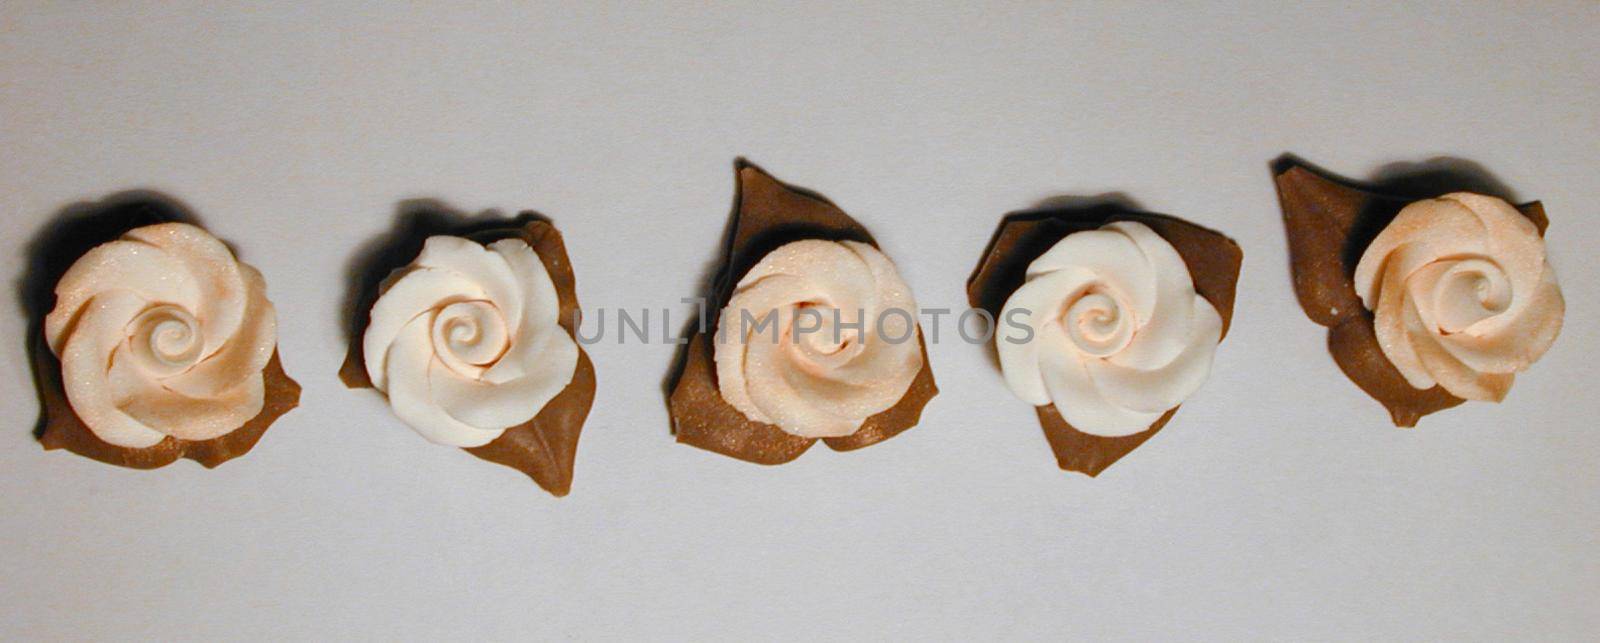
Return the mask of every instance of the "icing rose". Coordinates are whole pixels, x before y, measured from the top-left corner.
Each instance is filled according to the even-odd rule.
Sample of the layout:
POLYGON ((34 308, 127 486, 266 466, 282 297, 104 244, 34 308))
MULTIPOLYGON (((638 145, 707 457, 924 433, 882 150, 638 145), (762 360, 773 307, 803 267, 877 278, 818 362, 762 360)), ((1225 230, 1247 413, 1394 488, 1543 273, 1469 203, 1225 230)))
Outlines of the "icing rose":
POLYGON ((1052 404, 1068 423, 1082 432, 1109 437, 1141 433, 1194 392, 1207 378, 1223 325, 1217 309, 1196 291, 1188 267, 1173 246, 1143 223, 1120 221, 1092 230, 1069 234, 1028 266, 1025 283, 1006 300, 996 343, 1004 377, 1016 396, 1037 406, 1052 404))
POLYGON ((537 253, 521 239, 502 239, 485 246, 461 237, 437 236, 428 238, 415 262, 392 275, 372 309, 363 344, 366 371, 374 387, 385 392, 396 415, 432 442, 461 447, 479 447, 499 437, 506 429, 527 422, 571 382, 578 358, 578 347, 559 322, 559 294, 537 253))
POLYGON ((44 331, 49 348, 61 361, 63 389, 75 415, 101 440, 123 448, 153 447, 169 436, 184 440, 209 440, 231 432, 262 412, 265 393, 263 371, 276 349, 275 307, 266 299, 264 278, 253 268, 239 261, 221 241, 193 224, 166 223, 132 229, 120 238, 91 249, 68 269, 56 286, 56 304, 45 320, 44 331))
POLYGON ((1544 240, 1535 224, 1502 199, 1470 193, 1455 193, 1408 204, 1368 247, 1357 264, 1354 283, 1365 307, 1373 312, 1376 335, 1383 353, 1412 386, 1422 390, 1437 385, 1463 399, 1500 401, 1508 391, 1515 376, 1544 354, 1561 329, 1565 304, 1551 266, 1547 263, 1544 240))
POLYGON ((768 253, 741 279, 720 314, 714 358, 721 397, 751 420, 775 425, 789 434, 811 438, 847 436, 857 431, 867 418, 892 407, 903 397, 923 365, 915 320, 917 309, 911 293, 889 258, 871 245, 852 241, 809 240, 792 242, 768 253))

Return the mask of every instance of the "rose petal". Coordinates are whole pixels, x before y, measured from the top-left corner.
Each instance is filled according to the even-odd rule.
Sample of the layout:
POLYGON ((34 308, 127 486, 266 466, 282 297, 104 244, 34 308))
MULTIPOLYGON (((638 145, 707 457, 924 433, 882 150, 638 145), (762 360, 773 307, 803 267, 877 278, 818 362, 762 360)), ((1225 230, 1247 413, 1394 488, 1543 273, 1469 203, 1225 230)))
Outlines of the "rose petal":
POLYGON ((374 387, 381 391, 387 391, 387 366, 388 352, 403 328, 418 316, 454 301, 482 299, 486 296, 482 289, 458 273, 445 269, 411 268, 406 271, 383 292, 375 303, 370 315, 371 322, 363 336, 363 347, 368 375, 374 387))
POLYGON ((1546 266, 1541 272, 1541 280, 1523 308, 1513 314, 1510 310, 1500 316, 1511 317, 1503 328, 1494 333, 1484 333, 1475 327, 1444 338, 1440 343, 1451 355, 1472 369, 1490 373, 1510 373, 1523 370, 1542 357, 1553 343, 1562 328, 1564 316, 1564 299, 1555 278, 1553 270, 1546 266))
POLYGON ((165 434, 140 422, 122 411, 117 404, 108 371, 113 351, 123 340, 122 330, 147 305, 142 298, 130 292, 113 290, 92 298, 82 306, 82 314, 72 333, 66 337, 60 356, 63 388, 75 414, 100 439, 117 446, 131 448, 146 448, 161 442, 165 434))
POLYGON ((1130 410, 1109 402, 1101 393, 1084 364, 1066 344, 1065 338, 1058 334, 1046 334, 1038 339, 1044 343, 1041 352, 1041 372, 1051 399, 1064 420, 1081 430, 1105 437, 1132 435, 1144 431, 1165 412, 1148 413, 1130 410))
POLYGON ((1457 359, 1441 346, 1439 337, 1422 329, 1422 323, 1413 306, 1406 306, 1407 324, 1418 330, 1408 333, 1407 339, 1419 358, 1421 367, 1429 377, 1451 394, 1464 399, 1486 401, 1500 401, 1513 383, 1513 376, 1508 374, 1486 374, 1475 371, 1457 359))
POLYGON ((430 383, 430 369, 434 363, 429 338, 429 315, 413 317, 404 325, 388 348, 385 363, 389 401, 396 416, 432 442, 459 447, 477 447, 491 442, 503 433, 503 429, 483 429, 461 422, 444 411, 433 396, 430 383))
POLYGON ((1138 319, 1149 319, 1154 313, 1158 297, 1157 276, 1152 265, 1145 261, 1136 239, 1115 223, 1101 229, 1083 231, 1066 236, 1028 266, 1027 280, 1065 269, 1085 269, 1095 275, 1095 279, 1105 282, 1109 289, 1123 294, 1131 304, 1138 319))
POLYGON ((236 334, 227 340, 220 349, 208 357, 204 357, 188 371, 161 381, 162 386, 176 393, 191 397, 204 398, 217 396, 237 387, 250 378, 259 379, 276 348, 276 323, 275 308, 266 296, 264 278, 251 266, 240 264, 240 271, 246 287, 246 312, 236 334))
MULTIPOLYGON (((184 307, 200 321, 204 341, 202 359, 216 352, 237 333, 245 315, 248 288, 241 273, 238 260, 222 241, 198 227, 182 223, 165 223, 133 229, 124 237, 149 244, 184 264, 183 278, 192 279, 199 288, 199 301, 184 307)), ((164 278, 178 278, 178 274, 163 275, 164 278)))
POLYGON ((856 391, 853 386, 820 378, 791 375, 796 372, 785 357, 782 344, 756 340, 747 346, 745 381, 751 402, 767 420, 788 432, 806 437, 836 437, 853 434, 866 416, 850 412, 860 410, 849 406, 847 402, 856 391))
POLYGON ((517 352, 501 359, 502 363, 511 360, 527 360, 519 369, 528 375, 503 382, 476 381, 463 378, 437 361, 430 367, 429 378, 433 400, 450 416, 468 425, 482 429, 501 430, 529 421, 572 381, 578 357, 578 346, 562 327, 552 326, 537 330, 524 326, 524 334, 516 342, 517 352))
POLYGON ((150 303, 167 303, 192 311, 197 308, 201 297, 201 289, 196 281, 187 277, 187 271, 180 261, 159 249, 141 241, 115 240, 93 248, 76 261, 61 278, 55 288, 56 304, 46 318, 44 328, 49 348, 59 356, 62 352, 72 326, 84 305, 99 294, 113 289, 127 291, 150 303))
MULTIPOLYGON (((1374 317, 1374 329, 1380 349, 1411 386, 1418 389, 1429 389, 1437 383, 1425 367, 1412 344, 1411 335, 1418 333, 1426 333, 1427 324, 1416 309, 1405 285, 1405 275, 1399 271, 1384 272, 1384 284, 1379 291, 1378 305, 1374 317)), ((1422 272, 1430 272, 1440 268, 1424 268, 1422 272)))
POLYGON ((494 384, 519 378, 528 373, 523 366, 537 363, 540 343, 533 340, 559 324, 560 304, 559 297, 549 274, 539 256, 521 239, 506 239, 491 244, 490 248, 504 260, 517 280, 521 301, 522 318, 517 324, 512 343, 507 355, 484 373, 484 380, 494 384))
POLYGON ((1476 215, 1456 201, 1425 199, 1406 206, 1370 243, 1358 262, 1353 281, 1358 294, 1370 310, 1379 295, 1375 290, 1381 282, 1382 274, 1396 269, 1385 264, 1395 259, 1395 253, 1401 246, 1412 245, 1407 262, 1398 269, 1403 273, 1407 273, 1437 258, 1456 255, 1485 255, 1488 249, 1482 238, 1485 231, 1484 224, 1476 215))
POLYGON ((854 434, 866 419, 893 406, 904 396, 923 363, 914 320, 917 310, 910 290, 888 258, 867 243, 810 239, 789 243, 767 254, 744 275, 720 315, 714 356, 720 393, 726 402, 754 421, 775 424, 786 432, 803 437, 841 437, 854 434), (818 329, 801 332, 794 327, 802 309, 820 315, 818 329))
POLYGON ((1091 360, 1084 363, 1098 390, 1112 403, 1132 411, 1159 414, 1177 406, 1193 394, 1205 381, 1211 369, 1216 346, 1221 340, 1222 317, 1206 298, 1194 295, 1191 302, 1193 323, 1183 344, 1185 348, 1168 363, 1151 369, 1128 368, 1108 360, 1091 360))
MULTIPOLYGON (((997 327, 995 341, 1003 375, 1010 389, 1025 401, 1036 406, 1050 405, 1050 396, 1041 372, 1041 352, 1046 344, 1039 339, 1041 334, 1052 328, 1049 332, 1062 332, 1053 324, 1064 304, 1063 300, 1091 284, 1095 275, 1086 268, 1075 266, 1063 266, 1057 270, 1043 273, 1020 286, 1005 302, 997 327), (1019 320, 1012 318, 1013 311, 1028 311, 1019 320)), ((1068 344, 1068 350, 1077 350, 1068 344)))
POLYGON ((1158 367, 1171 362, 1188 347, 1194 306, 1191 302, 1197 297, 1192 278, 1182 258, 1172 246, 1147 226, 1134 222, 1116 222, 1105 226, 1126 235, 1133 240, 1138 252, 1137 257, 1130 257, 1128 261, 1143 260, 1144 270, 1135 270, 1130 266, 1117 266, 1118 271, 1123 269, 1149 274, 1155 299, 1136 321, 1138 325, 1131 343, 1123 350, 1109 359, 1117 365, 1138 369, 1158 367))
POLYGON ((260 413, 265 401, 264 379, 260 371, 248 376, 231 388, 219 390, 204 397, 193 397, 164 387, 134 366, 129 366, 121 350, 113 356, 110 378, 114 385, 120 408, 137 422, 182 440, 210 440, 227 434, 238 428, 260 413))
MULTIPOLYGON (((415 262, 418 266, 452 271, 477 287, 483 294, 482 298, 498 306, 507 320, 521 320, 523 315, 523 288, 501 252, 492 252, 483 245, 461 237, 447 236, 434 236, 425 241, 424 247, 415 262)), ((527 248, 527 244, 512 240, 507 241, 527 248)), ((511 327, 510 332, 515 333, 517 329, 511 327)))

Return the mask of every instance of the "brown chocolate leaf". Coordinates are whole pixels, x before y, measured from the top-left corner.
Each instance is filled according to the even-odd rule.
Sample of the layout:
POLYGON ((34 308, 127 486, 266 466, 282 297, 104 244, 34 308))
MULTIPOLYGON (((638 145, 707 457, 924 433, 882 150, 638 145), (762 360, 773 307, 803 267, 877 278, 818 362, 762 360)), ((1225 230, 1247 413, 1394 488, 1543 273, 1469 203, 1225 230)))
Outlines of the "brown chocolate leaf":
MULTIPOLYGON (((1356 293, 1353 277, 1363 252, 1380 231, 1413 199, 1377 193, 1330 178, 1303 165, 1290 163, 1275 176, 1289 245, 1291 270, 1297 299, 1310 320, 1329 328, 1328 347, 1338 366, 1363 390, 1386 407, 1397 427, 1413 427, 1422 416, 1461 404, 1463 400, 1436 386, 1425 390, 1413 388, 1386 357, 1376 339, 1373 320, 1356 293)), ((1543 233, 1549 222, 1539 201, 1517 206, 1543 233)))
POLYGON ((265 390, 264 406, 259 414, 234 431, 210 440, 188 441, 169 436, 149 448, 130 448, 113 445, 100 439, 76 415, 66 397, 60 378, 60 363, 39 336, 34 352, 34 367, 46 417, 45 429, 38 439, 46 450, 63 449, 106 463, 137 469, 155 469, 169 464, 180 458, 190 458, 210 469, 248 452, 275 420, 298 405, 301 387, 285 374, 276 351, 263 371, 265 390))
POLYGON ((713 358, 713 343, 707 333, 695 333, 686 347, 687 354, 682 371, 669 399, 669 409, 677 441, 683 443, 758 464, 779 464, 793 460, 810 448, 816 440, 792 435, 773 425, 751 421, 722 398, 717 388, 713 358))
MULTIPOLYGON (((725 250, 725 258, 712 286, 711 310, 720 311, 740 277, 773 250, 789 242, 805 239, 852 240, 877 245, 867 230, 847 214, 820 195, 782 183, 752 164, 741 160, 736 163, 737 193, 732 229, 725 250)), ((676 441, 758 464, 779 464, 796 459, 817 440, 795 436, 774 425, 751 421, 723 399, 717 387, 711 337, 704 331, 696 333, 685 347, 684 361, 668 400, 676 441)), ((886 440, 918 423, 923 408, 937 392, 919 325, 917 337, 923 353, 923 367, 904 396, 896 405, 867 419, 860 430, 849 436, 823 440, 833 449, 844 452, 886 440)), ((701 326, 714 334, 715 317, 701 326)))
MULTIPOLYGON (((1026 267, 1068 234, 1095 229, 1113 221, 1135 221, 1146 225, 1173 245, 1183 259, 1194 280, 1197 292, 1215 306, 1223 319, 1224 338, 1230 326, 1242 256, 1239 245, 1222 234, 1170 216, 1129 212, 1118 206, 1110 205, 1085 209, 1053 209, 1015 213, 1004 217, 967 285, 969 305, 986 311, 1001 324, 1005 300, 1026 281, 1026 267)), ((1106 437, 1083 433, 1066 422, 1052 404, 1035 408, 1043 431, 1062 469, 1094 476, 1148 440, 1172 418, 1178 407, 1169 410, 1146 430, 1130 436, 1106 437)))
POLYGON ((533 420, 506 430, 500 437, 485 446, 464 449, 477 457, 523 471, 548 492, 558 497, 566 496, 571 488, 577 447, 582 428, 593 401, 596 389, 595 371, 587 354, 580 349, 578 362, 571 383, 540 410, 533 420))
MULTIPOLYGON (((543 407, 530 422, 509 428, 497 439, 483 446, 462 449, 479 458, 514 468, 526 474, 545 490, 558 497, 568 495, 572 482, 577 446, 584 422, 592 406, 596 388, 596 379, 593 364, 579 342, 579 356, 572 381, 543 407)), ((523 224, 474 232, 466 236, 476 242, 487 244, 499 239, 518 238, 528 243, 536 252, 551 278, 560 302, 559 324, 576 338, 581 312, 576 295, 575 277, 561 234, 547 221, 529 215, 523 224)), ((350 388, 371 388, 372 384, 366 372, 362 341, 369 311, 360 311, 346 358, 339 372, 340 379, 350 388)), ((375 296, 363 300, 376 301, 375 296)))

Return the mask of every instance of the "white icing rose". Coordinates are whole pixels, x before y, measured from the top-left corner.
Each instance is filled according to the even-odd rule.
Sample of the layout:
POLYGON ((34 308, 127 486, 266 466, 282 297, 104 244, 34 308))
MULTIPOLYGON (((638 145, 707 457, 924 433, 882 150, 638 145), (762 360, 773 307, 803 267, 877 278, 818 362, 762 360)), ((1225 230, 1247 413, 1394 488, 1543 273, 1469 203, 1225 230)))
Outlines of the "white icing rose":
POLYGON ((1470 193, 1456 193, 1408 204, 1369 246, 1358 263, 1354 284, 1365 306, 1374 313, 1375 331, 1382 351, 1412 386, 1422 390, 1437 385, 1463 399, 1500 401, 1508 391, 1515 376, 1544 354, 1560 331, 1564 314, 1564 300, 1546 256, 1544 241, 1535 224, 1502 199, 1470 193))
POLYGON ((230 433, 260 413, 264 402, 263 372, 276 347, 275 307, 266 298, 264 280, 254 268, 238 261, 223 243, 199 227, 181 223, 167 223, 135 228, 118 239, 95 247, 74 263, 56 286, 56 303, 43 324, 48 347, 61 361, 63 389, 76 416, 102 441, 124 448, 150 448, 169 436, 185 440, 207 440, 230 433))
POLYGON ((811 438, 847 436, 857 431, 866 419, 895 405, 905 394, 923 364, 915 317, 917 309, 910 290, 900 277, 893 263, 872 245, 851 241, 802 240, 786 244, 763 257, 739 282, 719 317, 714 357, 720 394, 728 403, 753 421, 773 424, 789 434, 811 438))
POLYGON ((1173 246, 1144 224, 1124 221, 1110 223, 1099 229, 1069 234, 1027 267, 1026 282, 1005 301, 995 340, 1006 383, 1018 397, 1038 407, 1053 403, 1065 421, 1084 433, 1110 437, 1144 432, 1167 411, 1179 405, 1205 381, 1222 331, 1222 318, 1211 303, 1196 292, 1190 272, 1173 246))
POLYGON ((499 437, 506 429, 529 421, 572 380, 580 351, 571 336, 559 323, 559 296, 538 254, 522 239, 503 239, 485 246, 461 237, 437 236, 429 238, 413 264, 395 273, 373 307, 363 341, 366 371, 374 387, 386 393, 396 415, 432 442, 459 447, 479 447, 499 437))

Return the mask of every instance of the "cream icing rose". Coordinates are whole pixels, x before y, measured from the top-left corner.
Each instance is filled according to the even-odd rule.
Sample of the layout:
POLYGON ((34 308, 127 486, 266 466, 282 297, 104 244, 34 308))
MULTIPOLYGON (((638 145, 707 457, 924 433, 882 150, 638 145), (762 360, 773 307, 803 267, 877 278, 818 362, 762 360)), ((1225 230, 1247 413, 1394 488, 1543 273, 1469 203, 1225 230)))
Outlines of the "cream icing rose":
POLYGON ((793 435, 811 438, 846 436, 856 432, 867 418, 892 407, 904 396, 923 364, 915 317, 917 309, 911 293, 890 260, 872 245, 851 241, 809 240, 791 242, 767 254, 740 280, 719 318, 714 358, 721 397, 751 420, 772 424, 793 435))
POLYGON ((1410 204, 1372 241, 1357 265, 1354 283, 1365 306, 1374 313, 1374 327, 1382 351, 1412 386, 1423 390, 1437 385, 1463 399, 1499 401, 1508 392, 1515 375, 1543 355, 1561 330, 1565 304, 1554 273, 1546 259, 1545 244, 1535 224, 1502 199, 1470 193, 1455 193, 1410 204))
POLYGON ((1145 224, 1123 221, 1066 236, 1028 266, 1025 283, 1010 296, 1003 307, 996 343, 1005 380, 1015 395, 1036 406, 1052 404, 1068 423, 1084 433, 1110 437, 1141 433, 1192 394, 1207 378, 1224 323, 1216 308, 1196 291, 1188 268, 1174 247, 1145 224))
POLYGON ((263 370, 276 350, 275 308, 266 297, 264 279, 254 268, 239 261, 221 241, 193 224, 166 223, 132 229, 120 238, 93 248, 70 267, 56 286, 56 305, 45 319, 44 330, 48 347, 61 361, 63 387, 73 412, 99 439, 122 448, 152 447, 168 437, 186 440, 206 440, 226 435, 261 413, 264 402, 263 370))
POLYGON ((521 239, 503 239, 485 246, 458 236, 430 236, 415 262, 393 274, 371 310, 371 320, 362 340, 366 371, 374 387, 385 392, 396 415, 432 442, 461 447, 479 447, 499 437, 506 429, 527 422, 571 382, 579 354, 575 341, 559 323, 559 298, 553 282, 537 253, 521 239))

